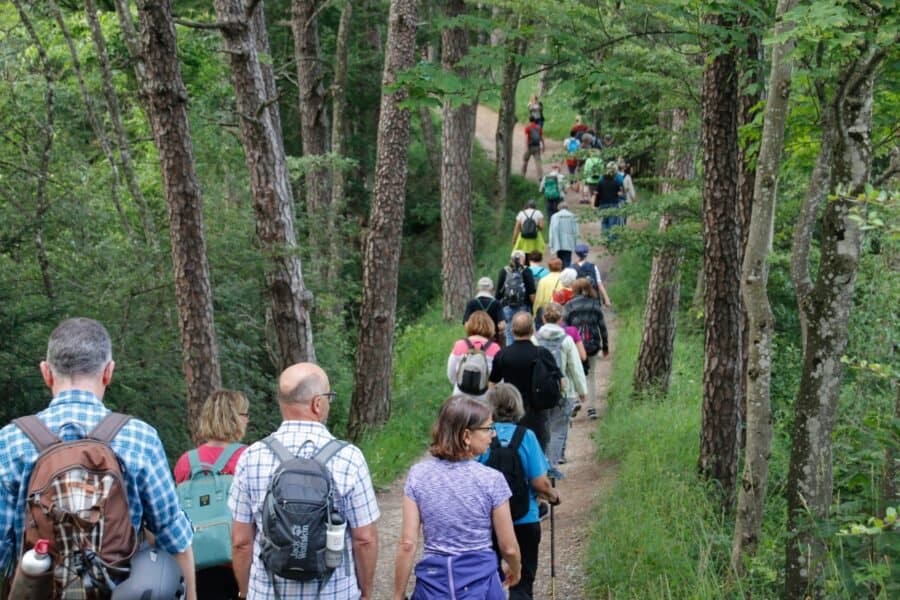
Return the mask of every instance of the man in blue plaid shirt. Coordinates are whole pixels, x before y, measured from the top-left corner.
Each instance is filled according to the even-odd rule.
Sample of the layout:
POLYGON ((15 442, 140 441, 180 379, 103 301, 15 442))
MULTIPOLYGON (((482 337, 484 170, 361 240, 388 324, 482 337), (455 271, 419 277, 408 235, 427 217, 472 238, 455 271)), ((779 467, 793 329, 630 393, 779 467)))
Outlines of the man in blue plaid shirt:
MULTIPOLYGON (((318 581, 303 582, 284 579, 267 573, 261 558, 260 537, 263 503, 269 482, 280 462, 263 441, 249 446, 238 461, 230 492, 229 504, 233 517, 233 566, 239 589, 239 597, 255 600, 313 600, 319 598, 326 600, 372 599, 377 555, 377 531, 375 522, 380 515, 366 461, 359 449, 348 443, 326 465, 332 476, 335 507, 346 520, 349 532, 344 542, 352 544, 352 561, 337 568, 320 590, 318 581)), ((295 456, 309 457, 335 437, 325 427, 333 396, 326 373, 313 363, 300 363, 285 369, 279 380, 278 400, 283 422, 273 435, 295 456)))
MULTIPOLYGON (((63 322, 54 330, 49 339, 46 360, 40 363, 41 375, 54 396, 48 407, 36 415, 49 429, 65 442, 84 437, 111 411, 101 402, 116 365, 112 359, 110 336, 103 325, 91 319, 73 318, 63 322)), ((174 555, 184 573, 188 600, 196 599, 191 524, 179 505, 163 447, 155 428, 133 417, 121 429, 109 445, 123 464, 131 521, 137 532, 144 527, 155 536, 157 546, 174 555)), ((17 426, 10 424, 0 430, 0 576, 11 571, 22 543, 28 482, 37 454, 34 445, 17 426)))

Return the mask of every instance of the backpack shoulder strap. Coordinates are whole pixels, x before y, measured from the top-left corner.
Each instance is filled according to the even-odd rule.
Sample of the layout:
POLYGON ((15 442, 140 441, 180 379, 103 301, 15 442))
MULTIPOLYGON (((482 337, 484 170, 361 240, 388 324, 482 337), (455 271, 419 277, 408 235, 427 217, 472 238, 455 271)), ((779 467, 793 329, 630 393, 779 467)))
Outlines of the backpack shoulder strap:
POLYGON ((229 461, 238 450, 243 447, 243 444, 232 442, 225 447, 212 467, 214 473, 221 473, 229 461))
POLYGON ((189 464, 190 472, 190 476, 193 477, 198 474, 204 471, 204 467, 207 466, 202 464, 199 457, 199 450, 196 448, 188 451, 187 454, 189 464))
POLYGON ((269 448, 279 461, 281 463, 285 463, 297 457, 291 453, 279 440, 272 435, 269 435, 261 441, 269 448))
POLYGON ((509 443, 508 447, 513 449, 517 451, 523 440, 526 432, 526 428, 521 425, 517 425, 514 433, 509 443))
POLYGON ((36 416, 34 415, 29 415, 12 420, 13 422, 32 442, 39 453, 51 446, 62 441, 36 416))
POLYGON ((115 437, 121 429, 131 418, 131 416, 115 412, 110 412, 88 433, 87 437, 93 439, 109 444, 115 437))
POLYGON ((474 345, 469 338, 470 337, 465 337, 464 340, 466 343, 470 351, 475 349, 475 347, 474 345))
POLYGON ((314 460, 323 466, 326 466, 330 459, 348 444, 344 441, 336 439, 332 439, 315 453, 313 457, 314 460))

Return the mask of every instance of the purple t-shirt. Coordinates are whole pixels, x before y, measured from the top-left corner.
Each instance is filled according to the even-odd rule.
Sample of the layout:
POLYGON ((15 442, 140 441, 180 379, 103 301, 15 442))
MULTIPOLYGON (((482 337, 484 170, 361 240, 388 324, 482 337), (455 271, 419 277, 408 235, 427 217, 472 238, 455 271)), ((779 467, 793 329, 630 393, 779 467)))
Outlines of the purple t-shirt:
POLYGON ((503 475, 498 471, 472 460, 453 462, 431 457, 411 467, 404 488, 405 495, 414 501, 418 507, 423 528, 424 546, 425 553, 448 555, 457 555, 474 551, 491 550, 492 510, 508 501, 512 494, 503 475))

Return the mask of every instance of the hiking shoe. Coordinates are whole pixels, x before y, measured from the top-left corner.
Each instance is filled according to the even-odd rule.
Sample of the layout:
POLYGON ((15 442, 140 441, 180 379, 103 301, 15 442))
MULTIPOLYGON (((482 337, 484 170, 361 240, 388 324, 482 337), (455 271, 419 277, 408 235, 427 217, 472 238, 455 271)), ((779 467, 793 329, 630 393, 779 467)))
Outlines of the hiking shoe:
POLYGON ((567 463, 567 459, 563 456, 559 458, 558 464, 565 464, 567 463))
POLYGON ((548 477, 552 479, 561 480, 565 479, 565 474, 560 471, 554 467, 550 467, 547 472, 548 477))
POLYGON ((582 405, 580 401, 576 401, 572 409, 571 416, 574 419, 577 415, 582 407, 582 405))
POLYGON ((587 417, 591 420, 595 420, 599 417, 595 408, 592 407, 587 409, 587 417))
POLYGON ((549 504, 546 502, 540 502, 539 505, 539 521, 545 520, 549 514, 549 504))

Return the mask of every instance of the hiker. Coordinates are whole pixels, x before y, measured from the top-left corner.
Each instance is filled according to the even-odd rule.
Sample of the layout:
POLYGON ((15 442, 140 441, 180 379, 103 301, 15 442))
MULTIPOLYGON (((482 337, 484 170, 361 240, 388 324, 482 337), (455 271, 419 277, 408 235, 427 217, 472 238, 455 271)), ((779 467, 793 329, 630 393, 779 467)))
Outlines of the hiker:
MULTIPOLYGON (((562 404, 547 411, 550 440, 547 450, 547 457, 551 467, 556 468, 561 458, 569 427, 569 417, 576 401, 585 401, 587 392, 585 376, 577 346, 573 338, 568 335, 560 324, 563 314, 563 306, 553 301, 543 310, 544 325, 535 336, 537 344, 551 351, 563 376, 563 387, 565 391, 562 404)), ((554 472, 551 477, 561 478, 558 472, 554 472)))
POLYGON ((588 388, 587 393, 587 417, 592 420, 597 419, 597 397, 596 364, 598 358, 601 354, 605 357, 609 355, 608 334, 601 305, 589 280, 585 278, 578 278, 572 286, 575 296, 564 306, 564 319, 567 324, 577 328, 582 338, 582 342, 587 354, 588 371, 590 375, 587 379, 588 388))
POLYGON ((632 165, 624 160, 624 158, 619 157, 617 161, 617 175, 621 180, 623 187, 624 200, 628 203, 632 203, 636 201, 636 191, 634 186, 631 171, 632 173, 632 165))
POLYGON ((576 138, 570 136, 563 141, 563 147, 566 153, 565 161, 568 173, 567 181, 577 194, 580 194, 581 185, 576 175, 579 163, 579 159, 578 152, 581 146, 580 141, 576 138))
POLYGON ((516 214, 513 236, 513 250, 520 250, 526 254, 534 250, 538 250, 543 251, 545 247, 545 241, 543 233, 544 227, 544 215, 536 207, 536 202, 533 200, 528 200, 523 209, 516 214))
POLYGON ((568 202, 564 201, 559 204, 559 210, 550 221, 549 244, 551 251, 562 260, 564 268, 570 266, 572 252, 579 239, 578 218, 568 208, 568 202))
POLYGON ((546 202, 547 212, 547 218, 552 222, 552 217, 557 211, 565 190, 565 177, 560 171, 559 164, 553 164, 550 172, 542 177, 539 186, 539 191, 543 193, 546 202))
POLYGON ((476 292, 476 296, 467 303, 464 313, 463 320, 463 325, 465 325, 472 313, 479 310, 487 313, 493 321, 495 333, 494 339, 498 344, 502 344, 505 340, 506 321, 504 315, 501 301, 494 297, 494 285, 492 281, 489 277, 482 277, 477 281, 476 292))
POLYGON ((587 244, 582 242, 577 244, 574 251, 576 256, 576 260, 571 266, 576 269, 578 278, 585 278, 589 280, 596 294, 602 299, 604 304, 608 306, 612 304, 602 280, 598 266, 586 260, 590 250, 587 244))
POLYGON ((562 259, 554 258, 548 262, 549 273, 543 277, 538 284, 533 304, 532 313, 535 319, 535 324, 539 328, 542 323, 541 316, 542 308, 552 301, 553 292, 559 287, 559 277, 563 269, 562 259))
POLYGON ((86 587, 102 587, 106 577, 115 578, 116 573, 95 561, 111 561, 110 553, 117 552, 124 567, 136 548, 144 529, 154 536, 156 548, 172 554, 182 572, 188 600, 196 599, 191 523, 180 508, 163 446, 155 429, 137 418, 120 419, 109 435, 94 427, 118 421, 102 401, 114 373, 110 335, 102 324, 89 318, 70 318, 59 324, 50 336, 45 360, 40 363, 41 377, 54 396, 47 408, 36 414, 35 433, 42 426, 65 443, 84 438, 90 433, 109 440, 107 444, 122 468, 95 473, 77 459, 91 452, 98 459, 96 447, 64 455, 75 468, 57 476, 59 465, 55 465, 51 487, 40 494, 39 502, 53 502, 55 517, 72 523, 73 516, 88 512, 101 519, 88 532, 66 526, 44 513, 50 523, 36 521, 29 490, 31 476, 45 470, 32 437, 15 422, 0 429, 0 563, 0 569, 18 562, 17 552, 33 547, 33 540, 23 549, 23 542, 35 534, 50 540, 53 560, 60 567, 54 570, 56 588, 84 595, 86 587), (66 486, 87 476, 97 490, 97 494, 65 493, 66 486), (116 477, 124 477, 124 493, 115 483, 116 477), (104 500, 98 504, 95 499, 102 494, 104 500))
POLYGON ((591 152, 586 159, 581 172, 584 183, 582 190, 582 198, 585 204, 591 200, 596 193, 597 186, 603 174, 604 168, 602 159, 597 152, 591 152))
POLYGON ((493 341, 495 331, 493 322, 488 314, 483 311, 474 311, 465 324, 466 338, 456 341, 448 358, 447 365, 447 376, 453 386, 453 395, 464 393, 478 399, 484 400, 488 387, 488 381, 493 359, 500 349, 499 345, 493 341), (470 361, 479 367, 478 371, 470 371, 476 375, 482 375, 476 383, 477 389, 471 387, 469 378, 461 378, 460 368, 470 361), (483 354, 484 360, 473 360, 473 355, 483 354))
POLYGON ((542 103, 536 94, 533 94, 530 98, 528 105, 529 117, 534 119, 543 130, 544 124, 543 106, 542 103))
POLYGON ((552 295, 552 301, 561 305, 565 305, 574 295, 571 286, 577 278, 577 271, 570 267, 563 270, 560 274, 558 284, 552 295))
POLYGON ((490 407, 485 403, 463 395, 455 395, 445 400, 432 431, 430 451, 431 456, 411 467, 404 488, 400 537, 397 548, 393 592, 393 600, 404 600, 416 553, 420 527, 424 540, 424 554, 415 569, 415 589, 411 597, 417 600, 445 600, 449 598, 475 598, 487 600, 505 600, 506 594, 497 568, 502 568, 506 585, 515 586, 521 577, 521 560, 510 511, 511 492, 505 478, 501 473, 474 460, 488 449, 495 433, 490 407), (496 535, 501 563, 493 549, 492 534, 496 535))
POLYGON ((501 301, 504 319, 507 324, 506 331, 506 346, 511 345, 514 341, 510 325, 514 314, 524 311, 529 311, 535 297, 535 285, 532 273, 525 265, 525 253, 520 250, 514 250, 511 255, 510 263, 500 271, 496 288, 497 292, 496 298, 501 301))
POLYGON ((532 343, 532 337, 534 333, 534 321, 530 313, 524 312, 515 314, 511 323, 511 330, 514 336, 514 342, 501 350, 494 358, 490 379, 495 384, 501 382, 511 383, 517 388, 522 396, 525 409, 525 414, 520 422, 534 432, 541 446, 545 452, 550 439, 549 435, 547 410, 535 407, 532 402, 532 377, 535 361, 540 353, 548 352, 532 343))
MULTIPOLYGON (((599 180, 593 202, 593 206, 601 211, 619 208, 624 201, 624 194, 622 182, 616 177, 617 167, 615 162, 611 161, 607 163, 603 177, 599 180)), ((620 216, 604 214, 601 218, 601 231, 608 241, 615 240, 615 235, 611 233, 611 229, 621 225, 620 216)))
POLYGON ((540 280, 549 273, 549 269, 543 264, 543 252, 535 250, 527 255, 528 263, 536 284, 539 285, 540 280))
MULTIPOLYGON (((192 451, 183 453, 176 463, 174 469, 174 478, 176 485, 191 479, 195 467, 215 465, 224 459, 221 468, 215 470, 216 475, 234 475, 235 464, 247 446, 239 443, 244 437, 249 419, 249 400, 241 392, 223 389, 212 392, 202 405, 197 436, 206 441, 192 451), (194 462, 190 462, 192 453, 194 462)), ((225 563, 220 565, 197 569, 196 575, 197 595, 199 600, 218 600, 236 597, 238 590, 231 563, 225 563)), ((194 544, 195 560, 199 561, 202 550, 197 547, 197 535, 194 544)))
MULTIPOLYGON (((523 427, 520 433, 517 423, 524 414, 522 398, 515 386, 502 382, 490 390, 487 399, 492 410, 496 434, 493 442, 486 452, 478 457, 478 462, 490 465, 492 452, 496 451, 495 444, 503 448, 508 448, 518 432, 522 439, 516 448, 518 465, 508 470, 500 469, 506 476, 508 481, 519 472, 524 484, 524 505, 519 511, 524 510, 524 514, 513 521, 515 535, 521 553, 522 573, 519 583, 509 588, 509 600, 533 600, 533 585, 537 572, 539 548, 541 540, 541 529, 538 499, 545 499, 555 506, 560 503, 560 496, 547 477, 548 463, 533 432, 523 427)), ((518 490, 513 490, 513 498, 510 502, 511 510, 518 490)))
POLYGON ((589 130, 588 125, 584 124, 580 115, 576 115, 574 123, 570 130, 570 136, 579 140, 580 141, 582 135, 589 130))
POLYGON ((337 441, 325 426, 334 397, 325 371, 311 363, 297 363, 283 370, 278 383, 278 402, 283 421, 273 434, 247 448, 238 462, 229 498, 229 506, 233 515, 233 563, 241 598, 318 598, 334 600, 348 598, 372 599, 377 555, 377 520, 380 514, 366 461, 360 450, 352 444, 337 441), (307 581, 289 579, 276 574, 276 567, 289 567, 302 560, 303 567, 322 563, 314 556, 297 556, 296 546, 300 544, 291 537, 271 536, 267 526, 274 521, 277 533, 303 531, 302 548, 315 553, 324 527, 328 528, 329 550, 324 553, 327 568, 331 543, 344 544, 337 558, 338 566, 329 573, 307 581), (308 473, 322 462, 330 479, 330 492, 314 498, 329 500, 330 507, 314 503, 309 510, 284 511, 279 501, 265 502, 270 493, 276 498, 302 488, 308 503, 312 494, 322 489, 321 474, 311 483, 312 475, 299 476, 293 465, 305 465, 308 473), (328 454, 313 461, 294 461, 292 457, 313 458, 319 451, 328 454), (275 486, 283 479, 296 485, 275 486), (341 522, 346 526, 342 540, 340 534, 341 522), (273 478, 278 469, 285 478, 273 478))
POLYGON ((525 128, 526 149, 523 157, 522 176, 525 176, 529 159, 533 157, 538 179, 543 176, 541 157, 544 145, 542 128, 534 117, 530 117, 529 123, 525 128))

